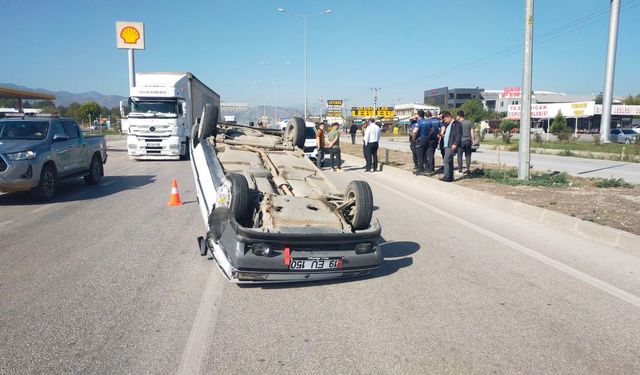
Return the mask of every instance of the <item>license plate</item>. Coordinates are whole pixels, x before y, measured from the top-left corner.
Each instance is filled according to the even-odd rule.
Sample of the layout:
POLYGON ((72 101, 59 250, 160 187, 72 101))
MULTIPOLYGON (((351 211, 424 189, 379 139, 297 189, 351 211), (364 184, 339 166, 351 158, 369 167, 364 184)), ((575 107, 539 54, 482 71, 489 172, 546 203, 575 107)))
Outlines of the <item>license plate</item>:
POLYGON ((335 259, 292 259, 290 263, 290 269, 295 270, 313 270, 336 269, 341 269, 343 260, 340 257, 335 259))
POLYGON ((146 143, 146 146, 151 147, 160 147, 161 145, 161 143, 146 143))

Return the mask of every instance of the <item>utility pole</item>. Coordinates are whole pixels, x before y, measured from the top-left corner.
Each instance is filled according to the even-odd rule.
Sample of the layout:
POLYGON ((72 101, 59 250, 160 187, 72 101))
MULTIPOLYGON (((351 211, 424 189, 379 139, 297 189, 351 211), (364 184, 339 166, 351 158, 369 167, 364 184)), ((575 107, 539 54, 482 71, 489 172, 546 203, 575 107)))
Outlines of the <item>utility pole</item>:
POLYGON ((603 95, 602 113, 600 126, 601 142, 606 143, 610 142, 609 136, 610 132, 611 115, 613 96, 613 88, 615 73, 615 66, 617 43, 620 7, 620 0, 611 0, 610 18, 609 29, 607 54, 605 72, 605 85, 603 95))
POLYGON ((524 43, 523 76, 522 99, 520 122, 518 179, 527 181, 530 177, 530 138, 531 116, 532 71, 533 26, 534 16, 534 0, 525 0, 525 28, 524 43))
POLYGON ((381 89, 378 87, 371 87, 373 88, 369 88, 374 92, 374 122, 376 118, 377 120, 377 107, 378 91, 381 89))
POLYGON ((273 126, 276 127, 277 127, 277 71, 273 74, 275 75, 274 88, 275 92, 274 93, 274 122, 273 126))

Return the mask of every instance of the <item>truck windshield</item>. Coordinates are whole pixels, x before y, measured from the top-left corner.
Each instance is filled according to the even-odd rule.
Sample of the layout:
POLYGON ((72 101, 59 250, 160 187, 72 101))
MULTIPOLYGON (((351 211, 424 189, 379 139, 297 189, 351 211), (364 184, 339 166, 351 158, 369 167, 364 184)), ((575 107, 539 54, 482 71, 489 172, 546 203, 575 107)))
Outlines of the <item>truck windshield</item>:
POLYGON ((130 106, 130 114, 143 114, 168 116, 173 117, 177 117, 177 102, 175 99, 171 100, 145 99, 141 99, 137 100, 131 98, 129 102, 130 106))
POLYGON ((46 121, 5 121, 0 123, 0 139, 14 139, 37 140, 41 140, 45 138, 49 128, 49 123, 46 121))

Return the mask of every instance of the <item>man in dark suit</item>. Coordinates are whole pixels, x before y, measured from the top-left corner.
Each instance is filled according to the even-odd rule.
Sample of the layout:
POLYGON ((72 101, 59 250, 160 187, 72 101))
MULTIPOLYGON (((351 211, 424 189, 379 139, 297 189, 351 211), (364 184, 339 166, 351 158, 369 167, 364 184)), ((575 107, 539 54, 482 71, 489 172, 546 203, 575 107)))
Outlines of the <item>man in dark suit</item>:
POLYGON ((453 159, 457 153, 457 149, 461 146, 462 136, 462 127, 460 122, 454 119, 450 112, 445 111, 442 115, 444 122, 449 124, 446 128, 443 139, 443 143, 445 152, 444 157, 444 176, 441 181, 449 182, 453 182, 453 172, 454 170, 453 159))

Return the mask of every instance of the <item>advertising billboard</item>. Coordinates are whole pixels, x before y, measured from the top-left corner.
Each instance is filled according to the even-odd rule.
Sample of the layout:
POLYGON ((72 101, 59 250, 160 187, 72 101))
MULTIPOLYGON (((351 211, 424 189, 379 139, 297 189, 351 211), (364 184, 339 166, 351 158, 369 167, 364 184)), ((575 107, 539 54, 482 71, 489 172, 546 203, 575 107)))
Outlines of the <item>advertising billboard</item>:
POLYGON ((142 22, 138 22, 116 21, 116 36, 117 48, 124 49, 145 49, 144 36, 144 25, 142 22))

